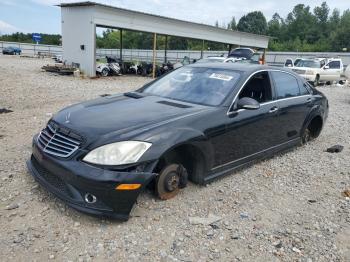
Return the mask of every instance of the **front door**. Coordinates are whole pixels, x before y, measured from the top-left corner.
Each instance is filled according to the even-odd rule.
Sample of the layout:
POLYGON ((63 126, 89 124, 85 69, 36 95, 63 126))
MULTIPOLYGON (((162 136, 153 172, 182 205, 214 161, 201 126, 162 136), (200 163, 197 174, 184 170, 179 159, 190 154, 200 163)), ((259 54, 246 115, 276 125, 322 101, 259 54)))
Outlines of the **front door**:
POLYGON ((320 75, 320 80, 323 81, 335 81, 340 80, 341 72, 341 64, 339 60, 334 60, 336 61, 331 61, 325 66, 321 69, 322 71, 320 75))
POLYGON ((217 167, 224 166, 262 151, 273 146, 277 145, 276 135, 279 131, 276 127, 278 124, 278 103, 273 100, 274 96, 269 75, 267 71, 263 71, 253 75, 240 92, 236 100, 245 97, 249 97, 257 100, 260 104, 260 109, 250 110, 244 109, 234 110, 227 115, 226 124, 226 131, 221 137, 219 150, 217 151, 215 165, 217 167))

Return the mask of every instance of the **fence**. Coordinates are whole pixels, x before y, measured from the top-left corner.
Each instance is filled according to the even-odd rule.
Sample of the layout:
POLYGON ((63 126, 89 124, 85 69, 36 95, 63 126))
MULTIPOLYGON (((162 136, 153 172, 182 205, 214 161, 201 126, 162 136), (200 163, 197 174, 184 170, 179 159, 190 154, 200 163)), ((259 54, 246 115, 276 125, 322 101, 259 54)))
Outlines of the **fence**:
MULTIPOLYGON (((329 52, 325 53, 319 52, 267 52, 266 59, 267 63, 274 65, 283 65, 286 59, 290 58, 294 59, 298 57, 304 58, 319 57, 340 57, 343 61, 344 65, 350 65, 350 53, 335 53, 329 52)), ((4 48, 10 46, 15 46, 21 48, 24 55, 36 55, 40 53, 52 56, 62 54, 62 46, 46 45, 41 45, 13 42, 0 42, 0 52, 4 48)), ((153 54, 153 50, 129 49, 123 49, 123 59, 127 61, 152 61, 153 54)), ((167 56, 168 60, 173 62, 182 60, 185 55, 192 60, 195 59, 199 59, 201 55, 201 51, 167 50, 167 56)), ((119 49, 96 49, 96 58, 102 58, 108 55, 115 55, 119 57, 120 52, 119 49)), ((204 51, 203 53, 204 57, 211 56, 227 55, 227 51, 204 51)), ((164 61, 164 50, 157 50, 157 61, 161 62, 164 61)))

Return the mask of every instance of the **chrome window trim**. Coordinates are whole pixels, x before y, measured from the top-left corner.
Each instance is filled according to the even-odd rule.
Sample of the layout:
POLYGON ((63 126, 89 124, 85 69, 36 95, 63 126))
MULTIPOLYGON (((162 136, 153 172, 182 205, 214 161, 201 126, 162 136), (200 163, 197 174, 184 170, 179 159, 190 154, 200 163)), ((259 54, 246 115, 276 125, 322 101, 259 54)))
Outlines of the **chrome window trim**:
MULTIPOLYGON (((294 97, 291 97, 275 100, 259 104, 261 105, 259 106, 262 106, 270 104, 277 102, 288 100, 299 98, 306 97, 308 97, 312 95, 310 94, 306 95, 302 95, 294 97)), ((247 110, 248 109, 240 109, 236 111, 233 112, 239 112, 247 110)))
MULTIPOLYGON (((253 72, 251 75, 250 73, 249 77, 246 80, 242 85, 237 93, 234 98, 228 109, 227 113, 226 113, 228 116, 234 113, 239 112, 242 110, 247 110, 245 109, 240 109, 236 111, 231 111, 231 109, 233 106, 237 98, 244 87, 247 83, 252 77, 254 75, 258 73, 265 72, 280 72, 288 74, 294 77, 297 81, 299 85, 299 83, 298 79, 291 73, 283 70, 275 69, 264 69, 253 72)), ((278 99, 271 101, 263 103, 261 103, 261 105, 265 105, 267 104, 285 100, 293 99, 305 96, 309 96, 311 95, 310 90, 306 90, 310 93, 306 95, 302 95, 291 97, 278 99)))

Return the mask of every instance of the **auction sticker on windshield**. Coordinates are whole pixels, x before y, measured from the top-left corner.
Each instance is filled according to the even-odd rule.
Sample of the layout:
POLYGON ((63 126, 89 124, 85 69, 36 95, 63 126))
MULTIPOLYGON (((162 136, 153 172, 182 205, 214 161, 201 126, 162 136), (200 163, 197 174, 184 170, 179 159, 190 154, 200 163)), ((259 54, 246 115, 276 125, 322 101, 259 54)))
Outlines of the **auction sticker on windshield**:
POLYGON ((233 76, 225 75, 224 74, 212 73, 209 77, 209 78, 222 80, 224 81, 228 81, 232 80, 233 76))

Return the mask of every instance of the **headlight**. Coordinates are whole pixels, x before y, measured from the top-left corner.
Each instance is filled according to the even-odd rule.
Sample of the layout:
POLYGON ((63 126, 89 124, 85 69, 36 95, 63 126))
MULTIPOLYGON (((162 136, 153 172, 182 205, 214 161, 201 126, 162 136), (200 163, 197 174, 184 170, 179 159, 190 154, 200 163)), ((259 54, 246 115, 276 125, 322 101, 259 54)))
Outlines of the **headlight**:
POLYGON ((306 74, 311 75, 315 74, 313 73, 315 72, 311 70, 307 70, 306 73, 306 74))
POLYGON ((86 155, 83 160, 86 162, 95 164, 106 165, 122 165, 127 164, 136 163, 140 158, 147 150, 151 145, 151 143, 136 141, 121 141, 123 142, 118 142, 105 145, 97 148, 93 150, 86 155))

